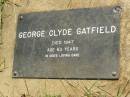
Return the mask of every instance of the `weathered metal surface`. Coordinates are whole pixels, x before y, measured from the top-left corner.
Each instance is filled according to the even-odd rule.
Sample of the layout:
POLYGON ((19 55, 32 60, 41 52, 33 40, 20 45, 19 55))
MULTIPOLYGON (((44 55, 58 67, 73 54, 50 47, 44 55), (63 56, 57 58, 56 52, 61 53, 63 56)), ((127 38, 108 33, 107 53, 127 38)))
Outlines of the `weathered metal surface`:
POLYGON ((20 14, 18 18, 17 32, 16 37, 16 43, 14 56, 13 77, 19 78, 23 77, 32 78, 60 78, 93 79, 118 79, 119 75, 119 52, 120 30, 119 32, 120 26, 120 10, 117 10, 116 7, 107 7, 103 8, 93 8, 73 9, 60 11, 40 12, 36 12, 25 14, 20 14))

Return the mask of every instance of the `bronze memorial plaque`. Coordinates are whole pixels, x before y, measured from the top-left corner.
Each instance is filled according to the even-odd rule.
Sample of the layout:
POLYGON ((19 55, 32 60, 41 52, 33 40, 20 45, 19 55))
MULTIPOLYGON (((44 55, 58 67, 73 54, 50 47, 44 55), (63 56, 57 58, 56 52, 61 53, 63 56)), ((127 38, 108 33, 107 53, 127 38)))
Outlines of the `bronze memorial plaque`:
POLYGON ((89 8, 71 9, 58 11, 40 12, 35 12, 23 14, 18 15, 18 19, 16 37, 16 42, 14 51, 13 74, 13 78, 46 78, 81 79, 119 79, 119 63, 120 29, 120 6, 111 6, 113 7, 93 8, 89 8))

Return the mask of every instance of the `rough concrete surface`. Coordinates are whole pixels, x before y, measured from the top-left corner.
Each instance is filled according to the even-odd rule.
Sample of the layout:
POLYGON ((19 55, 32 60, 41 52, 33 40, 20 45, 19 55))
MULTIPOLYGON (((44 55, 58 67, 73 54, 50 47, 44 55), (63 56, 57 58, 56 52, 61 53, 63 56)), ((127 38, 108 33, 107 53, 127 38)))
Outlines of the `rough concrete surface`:
POLYGON ((93 91, 97 93, 102 93, 108 95, 108 97, 114 97, 119 89, 119 88, 123 89, 127 83, 127 87, 124 89, 123 96, 121 97, 125 97, 126 94, 128 95, 126 97, 130 97, 130 86, 129 82, 130 78, 130 0, 10 0, 10 2, 5 5, 3 13, 5 17, 3 21, 4 21, 2 33, 2 39, 3 43, 0 46, 0 97, 22 97, 23 94, 32 96, 33 97, 38 97, 46 95, 44 94, 53 95, 60 95, 63 97, 86 97, 88 96, 84 96, 85 92, 85 87, 90 87, 95 83, 94 88, 93 86, 93 91), (15 40, 17 17, 19 13, 24 13, 42 11, 59 10, 75 8, 86 8, 95 7, 110 6, 112 5, 119 5, 122 7, 121 20, 121 28, 120 57, 120 79, 118 80, 68 80, 46 79, 13 79, 12 76, 12 71, 13 59, 15 40))

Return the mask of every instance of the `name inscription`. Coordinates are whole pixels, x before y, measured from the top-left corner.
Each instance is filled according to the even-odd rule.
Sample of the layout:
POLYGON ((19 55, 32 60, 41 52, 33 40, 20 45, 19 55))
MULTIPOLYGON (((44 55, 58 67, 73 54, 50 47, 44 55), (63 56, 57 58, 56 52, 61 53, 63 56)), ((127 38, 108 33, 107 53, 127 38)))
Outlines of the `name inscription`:
MULTIPOLYGON (((20 32, 18 36, 20 38, 28 38, 35 37, 33 38, 38 37, 46 37, 46 35, 52 37, 66 36, 70 36, 74 34, 75 34, 75 33, 72 33, 74 29, 70 28, 68 29, 60 29, 54 30, 52 29, 47 32, 44 30, 37 31, 27 32, 20 32)), ((77 35, 81 35, 96 34, 101 34, 105 33, 103 34, 115 33, 117 28, 117 27, 113 25, 111 26, 105 26, 95 27, 97 26, 82 28, 77 28, 75 32, 76 32, 76 34, 77 35)))

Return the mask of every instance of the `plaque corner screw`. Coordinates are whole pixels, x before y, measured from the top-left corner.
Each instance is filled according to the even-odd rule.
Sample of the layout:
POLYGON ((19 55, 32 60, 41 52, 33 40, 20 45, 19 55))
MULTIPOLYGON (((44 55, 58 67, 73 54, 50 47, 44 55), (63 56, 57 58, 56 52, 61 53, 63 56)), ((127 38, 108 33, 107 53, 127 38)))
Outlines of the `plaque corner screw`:
POLYGON ((24 20, 22 19, 24 18, 21 14, 20 19, 20 20, 24 20))
POLYGON ((116 76, 117 74, 118 73, 114 71, 113 73, 112 71, 112 76, 116 76))
POLYGON ((17 76, 18 74, 17 70, 16 72, 15 70, 13 73, 13 76, 17 76))
POLYGON ((116 13, 120 13, 122 10, 121 6, 116 6, 115 8, 114 6, 113 12, 116 13))

